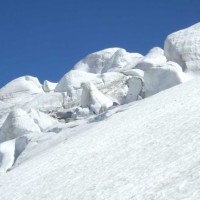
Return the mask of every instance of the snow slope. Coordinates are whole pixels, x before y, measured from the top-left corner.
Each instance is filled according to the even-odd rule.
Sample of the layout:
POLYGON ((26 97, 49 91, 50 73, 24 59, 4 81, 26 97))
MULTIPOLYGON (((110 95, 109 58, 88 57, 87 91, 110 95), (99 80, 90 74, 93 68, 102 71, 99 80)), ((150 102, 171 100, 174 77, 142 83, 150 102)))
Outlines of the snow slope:
POLYGON ((58 137, 66 136, 65 140, 41 152, 36 156, 24 162, 16 168, 0 178, 0 192, 1 200, 27 199, 72 200, 96 199, 123 200, 133 199, 142 200, 166 200, 173 199, 180 200, 185 199, 192 200, 196 200, 200 198, 200 133, 199 135, 200 125, 199 121, 200 115, 200 88, 199 90, 200 78, 161 92, 153 96, 137 102, 115 109, 115 114, 109 117, 109 111, 101 121, 80 125, 74 129, 74 134, 68 136, 68 127, 58 137))
POLYGON ((22 76, 10 82, 0 89, 0 200, 33 200, 37 199, 60 200, 119 200, 196 200, 200 199, 200 125, 199 121, 200 115, 200 77, 189 71, 199 70, 199 59, 199 24, 169 35, 166 40, 164 50, 158 47, 152 48, 146 56, 136 53, 130 53, 120 48, 112 48, 93 53, 81 60, 55 84, 46 80, 42 86, 36 77, 29 76, 22 76))

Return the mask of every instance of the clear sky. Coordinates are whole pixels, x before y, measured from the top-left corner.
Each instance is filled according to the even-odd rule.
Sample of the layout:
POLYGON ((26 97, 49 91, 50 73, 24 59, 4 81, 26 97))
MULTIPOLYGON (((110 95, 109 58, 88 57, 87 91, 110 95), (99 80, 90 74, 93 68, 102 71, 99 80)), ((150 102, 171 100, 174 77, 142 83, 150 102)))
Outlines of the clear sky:
POLYGON ((68 71, 72 68, 75 63, 90 53, 109 47, 119 47, 124 48, 128 51, 146 54, 151 47, 158 46, 163 47, 164 40, 168 34, 181 29, 187 27, 200 21, 200 0, 0 0, 0 7, 0 87, 15 78, 25 75, 32 75, 38 77, 42 84, 45 79, 56 82, 68 71))

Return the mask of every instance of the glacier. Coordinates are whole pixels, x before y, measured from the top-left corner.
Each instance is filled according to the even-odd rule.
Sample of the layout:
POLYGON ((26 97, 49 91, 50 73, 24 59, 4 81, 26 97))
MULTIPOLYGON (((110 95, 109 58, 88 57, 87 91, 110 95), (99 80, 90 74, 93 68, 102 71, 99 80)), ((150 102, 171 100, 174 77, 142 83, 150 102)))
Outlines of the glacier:
POLYGON ((200 91, 199 87, 200 79, 198 75, 199 69, 199 37, 200 27, 198 23, 190 27, 171 34, 166 38, 163 49, 159 47, 154 47, 144 56, 139 53, 131 53, 121 48, 109 48, 90 54, 81 60, 56 83, 46 80, 42 85, 36 77, 26 75, 11 81, 0 89, 0 200, 46 199, 53 200, 91 200, 95 199, 124 200, 134 199, 139 200, 158 200, 181 199, 196 200, 200 198, 200 157, 200 138, 199 107, 200 91))

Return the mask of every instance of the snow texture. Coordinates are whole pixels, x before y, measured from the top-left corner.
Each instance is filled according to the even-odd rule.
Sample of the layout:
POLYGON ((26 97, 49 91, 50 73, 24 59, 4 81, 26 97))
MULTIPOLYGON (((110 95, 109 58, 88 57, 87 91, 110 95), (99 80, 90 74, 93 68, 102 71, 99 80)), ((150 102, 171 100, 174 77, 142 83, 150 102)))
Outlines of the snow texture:
POLYGON ((55 83, 45 80, 43 86, 43 90, 46 92, 50 92, 54 91, 57 85, 57 83, 55 83))
POLYGON ((144 77, 145 93, 146 97, 150 96, 159 92, 163 90, 167 89, 176 85, 184 82, 188 80, 187 76, 186 74, 182 72, 182 68, 176 63, 172 62, 167 62, 167 63, 156 67, 152 67, 152 68, 146 71, 145 70, 144 77))
MULTIPOLYGON (((199 153, 200 137, 199 132, 200 126, 199 121, 200 113, 198 112, 199 102, 199 88, 200 80, 195 80, 160 93, 123 109, 105 120, 95 123, 75 127, 73 135, 67 137, 67 133, 71 130, 63 127, 63 135, 66 139, 59 143, 52 139, 50 147, 44 151, 38 152, 37 156, 33 157, 15 168, 5 175, 0 178, 0 194, 2 200, 13 199, 17 199, 21 200, 28 199, 51 199, 55 200, 70 199, 108 199, 112 200, 121 199, 155 200, 178 199, 186 199, 195 200, 200 198, 200 192, 199 187, 200 181, 199 172, 200 168, 199 161, 199 153)), ((41 141, 41 146, 45 145, 46 140, 41 141)), ((58 136, 62 139, 62 134, 58 136)))
POLYGON ((83 108, 87 107, 93 112, 96 114, 98 114, 102 112, 104 112, 110 107, 113 105, 113 102, 96 88, 92 83, 88 82, 85 82, 81 84, 82 89, 81 101, 81 105, 83 108))
POLYGON ((166 40, 165 43, 164 48, 165 54, 168 60, 173 61, 177 63, 182 67, 183 71, 199 71, 200 69, 200 23, 198 23, 190 27, 176 32, 169 35, 166 40))
POLYGON ((37 78, 30 76, 25 76, 18 78, 10 82, 2 88, 0 90, 0 100, 3 101, 10 103, 14 102, 15 103, 19 101, 24 101, 29 100, 30 95, 32 95, 44 92, 41 85, 38 80, 37 78))
POLYGON ((199 69, 199 32, 200 24, 196 25, 169 35, 166 40, 164 51, 158 47, 152 48, 146 56, 136 53, 129 53, 125 49, 117 48, 106 49, 91 54, 77 63, 71 71, 66 73, 57 84, 46 81, 41 85, 36 77, 29 76, 23 76, 12 81, 0 89, 0 200, 39 200, 43 199, 54 200, 140 200, 200 200, 200 125, 199 121, 200 115, 200 76, 188 73, 199 69))
POLYGON ((128 53, 125 49, 117 48, 108 48, 110 49, 105 49, 91 54, 89 55, 85 58, 77 63, 74 67, 75 70, 79 70, 91 73, 99 74, 104 73, 111 71, 115 71, 116 72, 124 70, 133 68, 143 57, 141 54, 135 53, 128 53))
POLYGON ((155 47, 151 49, 148 53, 142 60, 142 61, 137 64, 136 67, 138 69, 144 70, 145 71, 155 66, 165 64, 167 60, 165 56, 164 57, 164 52, 161 48, 157 47, 155 47))
POLYGON ((14 139, 22 135, 32 132, 40 132, 40 128, 38 126, 34 121, 28 114, 27 112, 23 110, 18 108, 19 109, 15 109, 9 113, 9 114, 2 126, 0 130, 0 142, 3 142, 9 140, 14 139))

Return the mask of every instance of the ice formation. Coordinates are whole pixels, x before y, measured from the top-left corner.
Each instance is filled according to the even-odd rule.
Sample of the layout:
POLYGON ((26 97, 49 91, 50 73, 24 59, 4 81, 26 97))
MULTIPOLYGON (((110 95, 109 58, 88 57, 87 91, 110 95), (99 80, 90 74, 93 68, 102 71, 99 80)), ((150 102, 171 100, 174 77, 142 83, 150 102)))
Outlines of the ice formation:
POLYGON ((200 23, 198 23, 194 25, 185 29, 178 31, 169 35, 165 41, 164 49, 167 60, 176 62, 177 63, 182 67, 183 71, 199 71, 200 69, 200 23))
POLYGON ((171 62, 170 62, 165 63, 165 64, 154 67, 146 71, 145 71, 144 75, 145 95, 147 97, 174 86, 184 82, 187 81, 187 77, 185 73, 183 73, 182 69, 177 63, 171 62))
POLYGON ((93 112, 96 114, 97 114, 101 113, 105 111, 114 104, 113 103, 113 102, 101 92, 90 82, 83 82, 81 85, 82 89, 81 102, 81 107, 85 108, 86 107, 87 107, 93 112))
POLYGON ((47 80, 45 80, 43 86, 44 91, 46 92, 50 92, 54 91, 57 85, 57 83, 54 83, 47 80))
POLYGON ((154 47, 144 56, 138 53, 130 53, 121 48, 109 48, 90 54, 81 60, 55 84, 46 80, 42 86, 36 77, 28 76, 20 77, 10 82, 0 89, 0 200, 17 199, 81 199, 153 199, 157 200, 166 199, 186 199, 195 200, 200 198, 199 187, 200 182, 199 175, 199 118, 199 80, 198 75, 193 81, 186 83, 189 79, 188 71, 199 71, 200 63, 199 58, 200 24, 198 23, 186 29, 170 34, 165 41, 164 51, 159 47, 154 47), (13 173, 4 174, 9 171, 13 173))
POLYGON ((0 100, 6 102, 13 103, 11 102, 15 103, 18 101, 22 101, 26 100, 27 97, 31 97, 36 94, 44 92, 42 88, 42 86, 39 82, 37 78, 30 76, 25 76, 18 78, 10 82, 6 85, 0 89, 0 100))

